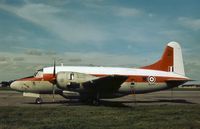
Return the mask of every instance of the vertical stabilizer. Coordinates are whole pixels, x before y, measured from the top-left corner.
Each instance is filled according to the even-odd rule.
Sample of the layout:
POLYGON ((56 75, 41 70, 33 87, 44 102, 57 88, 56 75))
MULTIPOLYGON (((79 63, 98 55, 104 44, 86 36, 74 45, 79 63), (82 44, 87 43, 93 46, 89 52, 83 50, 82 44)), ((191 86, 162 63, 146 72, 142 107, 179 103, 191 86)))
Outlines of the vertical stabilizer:
POLYGON ((186 76, 185 75, 184 66, 183 64, 182 51, 180 46, 179 43, 175 42, 171 42, 167 44, 167 47, 166 47, 164 52, 160 60, 153 64, 148 66, 142 67, 144 69, 161 70, 162 71, 174 72, 178 74, 186 76))

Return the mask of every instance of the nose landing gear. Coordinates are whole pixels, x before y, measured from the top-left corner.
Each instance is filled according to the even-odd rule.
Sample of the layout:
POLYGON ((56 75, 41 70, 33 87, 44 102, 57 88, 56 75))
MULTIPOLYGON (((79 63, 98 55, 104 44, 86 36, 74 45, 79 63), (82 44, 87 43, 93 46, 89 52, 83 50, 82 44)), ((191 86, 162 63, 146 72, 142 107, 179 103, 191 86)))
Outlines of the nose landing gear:
POLYGON ((35 103, 38 104, 42 104, 43 102, 42 98, 38 97, 37 99, 36 97, 35 103))

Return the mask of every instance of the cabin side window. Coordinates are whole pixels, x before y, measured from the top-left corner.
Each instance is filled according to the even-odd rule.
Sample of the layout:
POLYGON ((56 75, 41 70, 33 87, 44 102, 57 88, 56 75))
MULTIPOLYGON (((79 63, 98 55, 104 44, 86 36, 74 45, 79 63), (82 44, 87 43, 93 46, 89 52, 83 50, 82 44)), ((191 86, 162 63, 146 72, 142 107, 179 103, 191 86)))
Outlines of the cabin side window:
POLYGON ((74 78, 74 73, 70 73, 68 78, 69 80, 73 80, 74 78))

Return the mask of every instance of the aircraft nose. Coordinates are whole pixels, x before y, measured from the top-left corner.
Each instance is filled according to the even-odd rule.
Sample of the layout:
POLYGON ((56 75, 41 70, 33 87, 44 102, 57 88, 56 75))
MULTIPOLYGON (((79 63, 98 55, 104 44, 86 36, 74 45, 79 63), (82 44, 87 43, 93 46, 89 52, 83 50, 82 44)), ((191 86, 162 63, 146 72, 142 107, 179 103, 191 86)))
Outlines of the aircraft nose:
POLYGON ((15 81, 11 83, 10 88, 17 90, 19 89, 19 82, 15 81))

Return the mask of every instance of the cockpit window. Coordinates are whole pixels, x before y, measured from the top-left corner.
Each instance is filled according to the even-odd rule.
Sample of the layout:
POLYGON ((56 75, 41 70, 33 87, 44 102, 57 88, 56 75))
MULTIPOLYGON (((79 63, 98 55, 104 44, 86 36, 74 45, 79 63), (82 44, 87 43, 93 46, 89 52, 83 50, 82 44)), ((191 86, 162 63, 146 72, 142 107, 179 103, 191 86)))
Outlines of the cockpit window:
POLYGON ((37 70, 37 72, 33 75, 36 77, 43 77, 43 69, 39 69, 41 70, 37 70))

